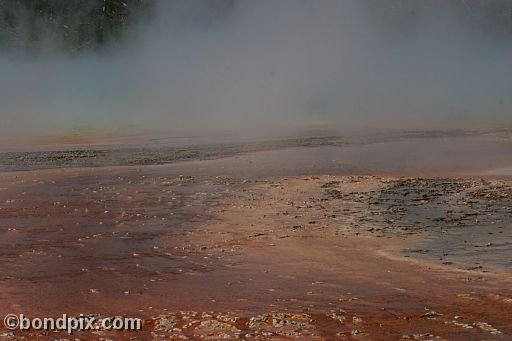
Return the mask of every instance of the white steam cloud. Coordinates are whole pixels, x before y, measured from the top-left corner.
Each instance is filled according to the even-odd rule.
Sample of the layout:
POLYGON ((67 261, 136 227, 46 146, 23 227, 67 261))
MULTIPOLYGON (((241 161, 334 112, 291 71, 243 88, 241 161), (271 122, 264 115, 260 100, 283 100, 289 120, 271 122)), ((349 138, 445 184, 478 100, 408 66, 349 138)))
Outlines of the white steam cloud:
POLYGON ((369 128, 484 127, 511 124, 512 90, 512 39, 487 33, 485 23, 471 26, 471 19, 478 10, 458 1, 288 0, 272 1, 240 0, 213 7, 209 1, 160 1, 151 20, 138 27, 133 36, 102 51, 69 55, 62 51, 49 51, 33 59, 3 53, 0 58, 0 134, 58 134, 81 129, 107 131, 156 131, 174 133, 232 132, 247 133, 293 130, 302 127, 328 127, 341 131, 369 128))

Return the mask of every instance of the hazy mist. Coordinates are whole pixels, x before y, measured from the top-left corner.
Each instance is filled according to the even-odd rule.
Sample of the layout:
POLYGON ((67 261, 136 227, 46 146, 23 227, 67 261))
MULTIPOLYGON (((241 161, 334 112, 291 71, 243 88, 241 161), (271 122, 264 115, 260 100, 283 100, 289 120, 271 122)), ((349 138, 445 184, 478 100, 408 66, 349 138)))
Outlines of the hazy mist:
POLYGON ((512 126, 512 7, 508 1, 320 0, 268 0, 210 1, 159 1, 147 20, 132 29, 125 38, 98 51, 70 52, 56 47, 51 33, 47 38, 47 48, 35 56, 5 51, 0 52, 0 133, 5 136, 66 134, 76 132, 167 132, 171 134, 193 134, 214 133, 265 134, 307 129, 326 128, 342 132, 369 129, 466 128, 512 126))

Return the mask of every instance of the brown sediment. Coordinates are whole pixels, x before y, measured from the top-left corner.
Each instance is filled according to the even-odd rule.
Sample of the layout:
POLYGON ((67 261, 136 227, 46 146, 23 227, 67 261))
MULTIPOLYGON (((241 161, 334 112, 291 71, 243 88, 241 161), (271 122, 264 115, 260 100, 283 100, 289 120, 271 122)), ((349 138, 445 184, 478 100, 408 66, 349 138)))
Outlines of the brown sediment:
MULTIPOLYGON (((475 193, 494 201, 497 185, 510 186, 507 182, 495 183, 469 179, 405 179, 393 177, 310 176, 304 177, 258 177, 251 179, 235 176, 189 175, 176 173, 184 168, 160 167, 123 167, 4 173, 0 181, 1 288, 0 309, 2 314, 21 313, 35 317, 88 314, 104 316, 123 315, 146 319, 143 332, 124 333, 123 337, 155 338, 166 337, 213 338, 231 337, 277 339, 285 337, 311 339, 355 338, 367 340, 410 339, 509 339, 512 334, 512 315, 508 313, 512 304, 511 278, 507 269, 485 264, 477 268, 457 258, 452 260, 418 257, 418 253, 400 251, 415 248, 433 233, 423 220, 416 230, 404 229, 405 223, 415 225, 384 205, 399 206, 402 187, 414 185, 425 205, 456 205, 450 197, 439 202, 438 191, 449 196, 448 185, 456 198, 475 193)), ((49 334, 30 332, 13 335, 45 338, 49 334)), ((91 338, 87 333, 78 333, 79 338, 91 338)), ((208 167, 206 163, 196 162, 191 165, 208 167)), ((510 219, 502 222, 509 229, 510 219)))

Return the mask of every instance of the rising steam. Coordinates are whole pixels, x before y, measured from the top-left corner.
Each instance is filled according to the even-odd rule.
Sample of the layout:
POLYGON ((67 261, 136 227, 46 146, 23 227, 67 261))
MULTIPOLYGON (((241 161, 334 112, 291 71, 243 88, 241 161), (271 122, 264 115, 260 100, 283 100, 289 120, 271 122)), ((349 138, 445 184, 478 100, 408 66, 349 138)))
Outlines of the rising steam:
POLYGON ((511 10, 506 1, 493 1, 492 11, 477 1, 322 0, 318 1, 296 0, 264 1, 263 0, 220 1, 216 7, 207 1, 159 1, 149 18, 136 27, 123 40, 98 51, 75 53, 52 48, 52 36, 48 37, 48 48, 36 56, 24 56, 5 51, 0 56, 0 133, 9 136, 64 134, 75 131, 118 132, 163 132, 171 134, 202 134, 206 132, 236 132, 242 134, 272 131, 276 133, 307 127, 321 127, 345 131, 368 128, 485 127, 511 124, 512 90, 512 37, 512 19, 496 19, 504 9, 511 10))

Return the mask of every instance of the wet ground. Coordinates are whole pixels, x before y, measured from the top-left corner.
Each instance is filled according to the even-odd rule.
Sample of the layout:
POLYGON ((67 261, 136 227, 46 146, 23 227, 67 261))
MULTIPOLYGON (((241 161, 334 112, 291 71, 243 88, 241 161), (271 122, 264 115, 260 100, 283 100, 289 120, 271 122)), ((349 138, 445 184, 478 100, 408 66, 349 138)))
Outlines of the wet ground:
MULTIPOLYGON (((356 221, 351 225, 356 229, 369 230, 379 237, 401 235, 421 235, 425 237, 413 248, 405 249, 404 253, 414 256, 423 255, 441 260, 443 264, 453 264, 460 261, 459 267, 470 269, 483 268, 484 264, 497 266, 512 270, 512 247, 512 187, 508 181, 460 178, 405 178, 393 179, 388 178, 379 180, 379 186, 369 191, 355 192, 337 191, 336 186, 343 185, 342 181, 325 185, 327 195, 333 198, 358 201, 362 206, 356 221), (363 205, 367 205, 367 211, 363 205)), ((364 178, 354 178, 348 181, 365 182, 364 178)))
MULTIPOLYGON (((2 173, 0 180, 0 314, 21 313, 36 317, 87 314, 137 316, 145 320, 143 332, 78 334, 83 340, 110 337, 118 339, 206 338, 279 339, 288 338, 386 340, 410 339, 505 340, 512 338, 510 251, 512 189, 509 180, 475 176, 484 166, 503 167, 510 159, 506 141, 474 140, 448 144, 444 139, 425 142, 422 148, 443 153, 426 153, 421 163, 418 155, 403 152, 419 145, 416 140, 411 148, 404 141, 356 147, 323 147, 259 152, 222 159, 150 166, 57 169, 2 173), (468 168, 463 146, 494 151, 481 156, 486 162, 468 168), (392 161, 386 165, 384 151, 392 161), (457 153, 458 159, 447 157, 457 153)), ((4 330, 4 338, 54 339, 53 333, 14 333, 4 330)))

